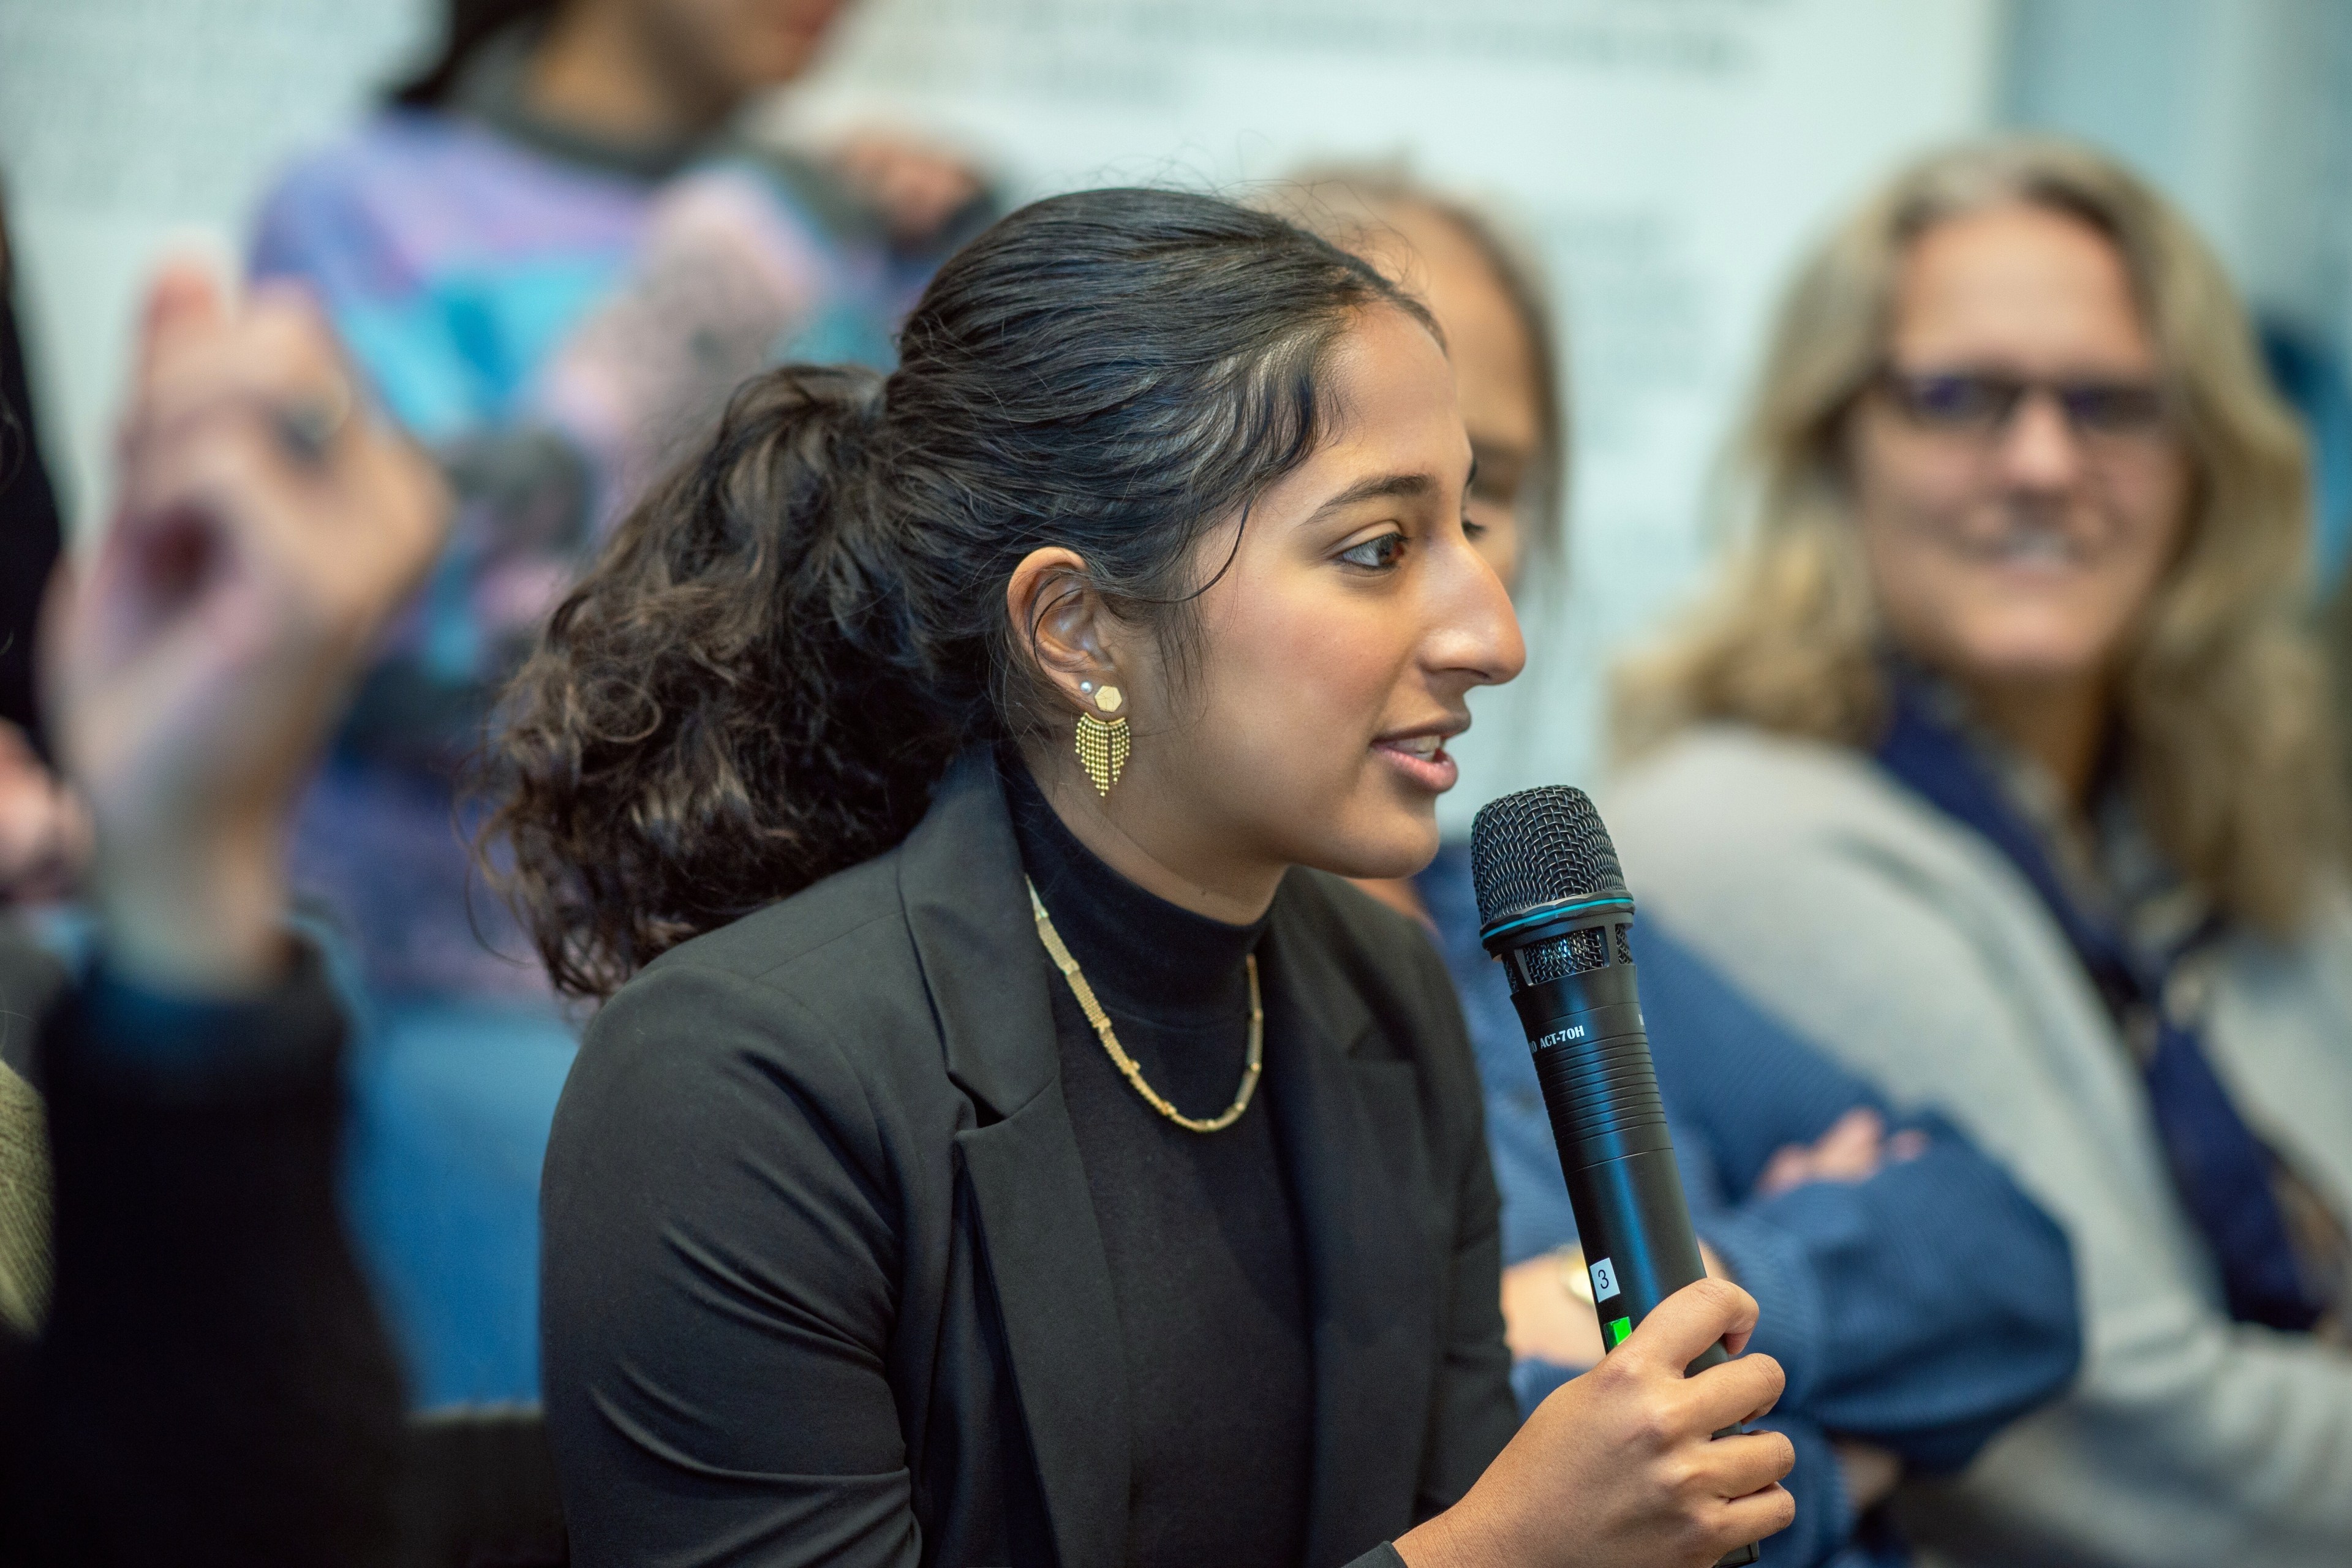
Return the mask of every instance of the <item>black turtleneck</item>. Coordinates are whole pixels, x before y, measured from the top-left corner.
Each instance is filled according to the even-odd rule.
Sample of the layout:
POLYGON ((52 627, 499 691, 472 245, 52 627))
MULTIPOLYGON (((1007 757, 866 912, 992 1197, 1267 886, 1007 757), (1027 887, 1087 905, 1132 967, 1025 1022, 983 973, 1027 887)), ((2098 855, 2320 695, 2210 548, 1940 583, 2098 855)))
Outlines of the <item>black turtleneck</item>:
MULTIPOLYGON (((1303 1551, 1313 1431, 1312 1378, 1305 1269, 1294 1209, 1267 1101, 1277 1087, 1263 1079, 1251 1106, 1233 1126, 1205 1135, 1175 1125, 1145 1101, 1118 1071, 1059 973, 1049 970, 1063 1085, 1107 1255, 1126 1351, 1132 1475, 1128 1562, 1138 1568, 1208 1563, 1289 1567, 1303 1551)), ((1249 1010, 1244 962, 1265 925, 1231 926, 1189 912, 1142 889, 1095 857, 1066 829, 1021 763, 1008 758, 1003 772, 1022 860, 1051 918, 1148 1083, 1189 1117, 1213 1117, 1231 1102, 1245 1065, 1249 1010)))

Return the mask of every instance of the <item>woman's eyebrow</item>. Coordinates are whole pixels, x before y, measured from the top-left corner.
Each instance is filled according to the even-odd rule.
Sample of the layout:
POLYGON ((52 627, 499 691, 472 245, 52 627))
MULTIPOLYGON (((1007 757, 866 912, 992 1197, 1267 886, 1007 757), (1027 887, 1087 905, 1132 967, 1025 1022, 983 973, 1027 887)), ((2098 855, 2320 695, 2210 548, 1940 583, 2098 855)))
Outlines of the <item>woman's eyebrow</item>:
POLYGON ((1437 487, 1436 479, 1424 472, 1402 472, 1367 478, 1353 484, 1323 502, 1307 521, 1312 522, 1329 513, 1365 500, 1393 498, 1417 498, 1433 492, 1437 487))

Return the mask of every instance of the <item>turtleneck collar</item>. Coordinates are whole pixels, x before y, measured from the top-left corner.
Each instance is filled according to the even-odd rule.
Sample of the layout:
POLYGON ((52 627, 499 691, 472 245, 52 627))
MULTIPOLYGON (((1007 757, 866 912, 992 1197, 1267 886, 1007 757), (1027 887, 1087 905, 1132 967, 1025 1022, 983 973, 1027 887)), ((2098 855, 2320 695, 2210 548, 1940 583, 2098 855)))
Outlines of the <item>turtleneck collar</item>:
POLYGON ((1248 925, 1229 925, 1182 909, 1137 885, 1088 850, 1061 820, 1017 755, 1001 749, 999 762, 1024 868, 1065 942, 1113 1019, 1137 1017, 1169 1027, 1223 1025, 1247 1005, 1244 961, 1265 931, 1268 916, 1248 925))

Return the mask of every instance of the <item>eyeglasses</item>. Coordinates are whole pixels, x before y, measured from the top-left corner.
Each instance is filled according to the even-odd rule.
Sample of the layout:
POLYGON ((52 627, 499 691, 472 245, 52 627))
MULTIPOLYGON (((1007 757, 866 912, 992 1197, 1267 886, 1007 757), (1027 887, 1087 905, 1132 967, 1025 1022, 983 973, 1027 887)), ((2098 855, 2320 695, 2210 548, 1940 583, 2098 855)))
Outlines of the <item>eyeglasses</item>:
POLYGON ((2048 380, 1987 372, 1907 372, 1890 366, 1880 371, 1875 382, 1895 409, 1920 429, 1979 439, 1991 437, 2007 429, 2028 395, 2045 395, 2055 401, 2075 436, 2087 439, 2145 440, 2167 430, 2171 405, 2162 387, 2154 382, 2122 380, 2048 380))

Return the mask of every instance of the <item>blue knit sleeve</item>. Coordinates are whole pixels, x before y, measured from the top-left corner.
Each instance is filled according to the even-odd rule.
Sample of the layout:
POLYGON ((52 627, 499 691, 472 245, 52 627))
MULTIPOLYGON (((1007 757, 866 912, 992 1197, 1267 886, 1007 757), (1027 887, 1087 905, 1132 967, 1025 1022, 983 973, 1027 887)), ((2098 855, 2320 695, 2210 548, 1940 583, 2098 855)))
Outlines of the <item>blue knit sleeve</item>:
MULTIPOLYGON (((1643 1012, 1685 1184, 1699 1230, 1760 1304, 1755 1349, 1780 1359, 1790 1379, 1779 1410, 1814 1427, 1879 1442, 1923 1469, 1962 1466, 2002 1425, 2064 1387, 2080 1360, 2080 1333, 2070 1252, 2063 1234, 2002 1172, 1940 1117, 1895 1114, 1874 1088, 1758 1006, 1645 913, 1634 932, 1643 1012), (1815 1184, 1767 1198, 1755 1195, 1756 1182, 1776 1150, 1817 1139, 1845 1112, 1865 1105, 1927 1136, 1927 1151, 1857 1184, 1815 1184)), ((1479 947, 1465 851, 1450 844, 1417 881, 1463 999, 1486 1094, 1489 1136, 1502 1196, 1506 1264, 1575 1239, 1575 1228, 1526 1044, 1501 975, 1479 947)), ((1528 1362, 1515 1369, 1514 1392, 1530 1408, 1563 1374, 1528 1362)), ((1819 1468, 1802 1463, 1791 1482, 1805 1508, 1817 1507, 1819 1468)))
POLYGON ((1857 1183, 1815 1183, 1765 1198, 1753 1194, 1754 1183, 1776 1148, 1814 1139, 1857 1105, 1887 1110, 1874 1090, 1747 1000, 1648 918, 1636 934, 1644 1010, 1664 1096, 1675 1119, 1678 1137, 1702 1148, 1715 1190, 1693 1192, 1701 1231, 1764 1307, 1756 1347, 1781 1358, 1790 1378, 1784 1404, 1832 1430, 1881 1442, 1917 1467, 1947 1470, 1965 1464, 2000 1426, 2064 1387, 2080 1362, 2081 1342, 2070 1250, 2062 1231, 1954 1127, 1934 1115, 1890 1116, 1891 1125, 1925 1133, 1927 1150, 1857 1183))
POLYGON ((1780 1431, 1790 1438, 1795 1453, 1795 1466, 1783 1482, 1797 1501, 1796 1514, 1790 1527, 1761 1542, 1760 1568, 1805 1568, 1831 1564, 1850 1539, 1853 1520, 1842 1474, 1829 1439, 1818 1425, 1801 1415, 1778 1411, 1754 1425, 1756 1428, 1780 1431))

